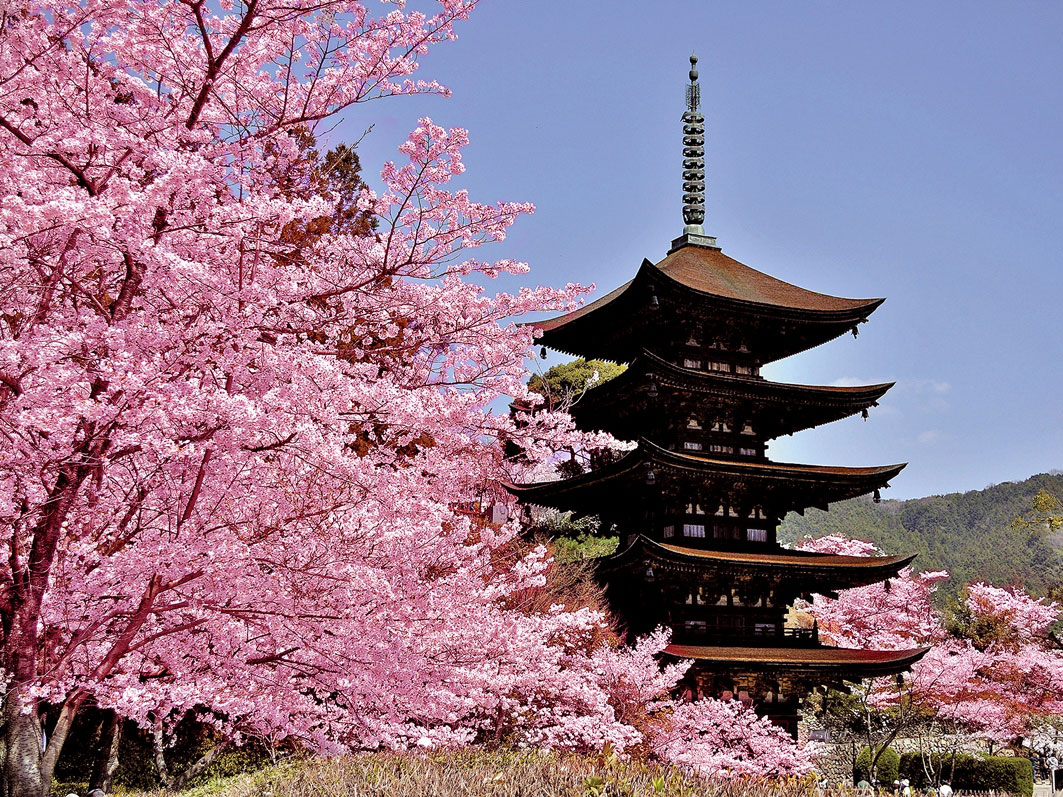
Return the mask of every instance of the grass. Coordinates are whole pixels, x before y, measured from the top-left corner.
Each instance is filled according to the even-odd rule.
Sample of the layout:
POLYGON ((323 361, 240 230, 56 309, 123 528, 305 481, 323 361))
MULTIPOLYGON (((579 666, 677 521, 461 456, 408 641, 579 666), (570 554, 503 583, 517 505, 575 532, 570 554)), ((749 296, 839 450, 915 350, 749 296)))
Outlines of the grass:
MULTIPOLYGON (((330 759, 293 760, 240 775, 218 778, 182 793, 181 797, 548 797, 555 795, 582 797, 785 797, 811 797, 815 790, 813 781, 715 782, 689 776, 676 768, 621 761, 614 756, 576 756, 534 751, 495 751, 471 750, 450 753, 362 754, 330 759)), ((119 791, 127 797, 165 797, 166 791, 139 792, 119 791)))

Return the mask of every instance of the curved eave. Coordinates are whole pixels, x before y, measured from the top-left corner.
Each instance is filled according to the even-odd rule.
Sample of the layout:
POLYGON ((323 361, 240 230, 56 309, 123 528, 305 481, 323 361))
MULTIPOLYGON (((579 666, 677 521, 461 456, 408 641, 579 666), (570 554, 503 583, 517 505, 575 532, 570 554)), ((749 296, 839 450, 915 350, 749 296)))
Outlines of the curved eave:
POLYGON ((640 534, 626 549, 595 560, 600 571, 616 570, 634 564, 641 564, 646 557, 681 564, 741 571, 753 574, 777 574, 783 570, 794 578, 816 580, 820 588, 830 588, 834 584, 845 583, 847 588, 876 583, 892 577, 914 560, 915 555, 866 557, 820 554, 785 550, 761 553, 721 551, 684 547, 656 541, 640 534))
POLYGON ((879 651, 825 647, 813 648, 772 648, 692 646, 670 644, 663 650, 664 655, 680 659, 691 659, 701 665, 716 669, 748 667, 776 671, 796 671, 829 673, 841 677, 858 678, 893 674, 908 669, 925 655, 931 648, 920 648, 896 651, 879 651))
POLYGON ((807 408, 804 414, 792 413, 792 421, 772 431, 769 439, 844 418, 873 406, 895 383, 884 383, 860 386, 821 386, 776 382, 755 378, 697 370, 678 366, 644 349, 623 373, 587 392, 583 398, 572 407, 571 413, 577 420, 608 413, 610 405, 620 407, 617 419, 610 419, 609 427, 630 408, 629 398, 644 390, 647 384, 646 374, 652 372, 659 387, 695 394, 714 395, 733 399, 734 395, 746 400, 785 405, 788 409, 807 408))
POLYGON ((652 461, 666 467, 732 474, 739 477, 766 479, 782 479, 813 484, 820 483, 839 483, 843 481, 864 482, 887 481, 897 475, 907 463, 883 466, 858 467, 811 465, 763 461, 746 462, 733 460, 723 460, 663 449, 650 441, 642 438, 636 451, 644 450, 652 461))
POLYGON ((885 298, 852 299, 813 292, 775 278, 747 266, 719 251, 696 247, 686 247, 673 253, 656 265, 644 260, 640 273, 648 267, 654 269, 646 276, 665 280, 677 289, 689 291, 695 296, 732 302, 753 312, 777 314, 782 317, 827 321, 865 318, 884 302, 885 298))
POLYGON ((709 317, 721 313, 737 313, 830 327, 830 331, 817 342, 799 346, 792 352, 776 352, 771 355, 772 360, 826 342, 866 319, 885 299, 850 299, 812 292, 763 274, 719 252, 698 247, 687 247, 673 253, 657 264, 644 260, 634 279, 581 308, 560 316, 523 324, 541 330, 540 344, 571 354, 608 359, 618 359, 611 346, 590 344, 601 335, 594 330, 622 328, 632 331, 633 307, 643 308, 644 296, 628 296, 633 287, 653 285, 659 291, 679 297, 684 301, 704 305, 701 315, 709 317), (695 249, 704 262, 692 268, 687 259, 674 259, 689 249, 695 249), (716 252, 706 259, 703 253, 716 252))
MULTIPOLYGON (((884 485, 904 468, 905 464, 871 467, 843 467, 755 461, 750 462, 715 459, 666 450, 643 438, 637 448, 610 465, 569 479, 520 485, 512 484, 503 485, 509 492, 525 502, 548 507, 571 508, 573 495, 590 487, 603 487, 609 482, 629 480, 635 477, 634 471, 648 461, 656 467, 694 474, 707 480, 722 477, 739 481, 791 485, 812 489, 820 488, 829 490, 828 501, 842 500, 864 494, 884 485)), ((821 505, 815 497, 799 502, 802 507, 821 505)), ((642 479, 644 474, 638 473, 637 478, 642 479)))

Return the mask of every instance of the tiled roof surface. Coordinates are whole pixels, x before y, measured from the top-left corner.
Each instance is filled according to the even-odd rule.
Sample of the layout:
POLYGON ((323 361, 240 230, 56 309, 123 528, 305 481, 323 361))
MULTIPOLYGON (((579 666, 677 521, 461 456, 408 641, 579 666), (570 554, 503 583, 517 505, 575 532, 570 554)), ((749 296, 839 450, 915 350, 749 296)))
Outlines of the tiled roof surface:
POLYGON ((929 648, 920 648, 896 651, 886 651, 832 648, 828 647, 812 648, 717 647, 713 646, 692 646, 671 644, 665 648, 664 653, 673 657, 693 659, 700 661, 727 663, 744 663, 766 665, 772 664, 847 665, 907 665, 921 658, 929 648))

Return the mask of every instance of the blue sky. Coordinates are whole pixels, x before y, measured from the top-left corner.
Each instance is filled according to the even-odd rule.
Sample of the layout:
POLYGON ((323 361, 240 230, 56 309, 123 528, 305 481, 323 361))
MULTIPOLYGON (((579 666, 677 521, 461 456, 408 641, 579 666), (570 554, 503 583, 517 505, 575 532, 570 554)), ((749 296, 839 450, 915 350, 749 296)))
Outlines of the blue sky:
POLYGON ((354 140, 368 124, 376 125, 359 147, 365 171, 370 179, 422 116, 471 131, 463 182, 476 201, 516 200, 536 203, 537 213, 520 221, 506 241, 479 253, 528 261, 532 269, 523 284, 596 283, 598 296, 632 277, 643 257, 658 261, 681 230, 680 127, 688 55, 697 51, 707 125, 708 201, 706 227, 727 254, 753 267, 806 288, 848 297, 889 297, 860 332, 765 369, 769 378, 820 384, 898 381, 867 423, 854 418, 774 442, 768 452, 776 460, 858 465, 910 462, 883 497, 902 498, 973 489, 1063 467, 1063 28, 1063 3, 627 2, 484 0, 454 41, 425 57, 421 76, 439 79, 453 90, 453 97, 400 98, 355 108, 329 138, 354 140))

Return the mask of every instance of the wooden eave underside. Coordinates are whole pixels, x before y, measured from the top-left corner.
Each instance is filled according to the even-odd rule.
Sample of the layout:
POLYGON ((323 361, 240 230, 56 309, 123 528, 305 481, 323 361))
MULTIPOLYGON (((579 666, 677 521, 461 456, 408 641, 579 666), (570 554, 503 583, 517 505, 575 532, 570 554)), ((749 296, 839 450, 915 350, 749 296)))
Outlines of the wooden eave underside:
POLYGON ((677 645, 671 644, 663 651, 665 655, 680 659, 692 659, 696 666, 711 670, 723 671, 749 669, 771 672, 799 672, 831 675, 853 680, 897 673, 908 669, 928 652, 929 648, 922 648, 894 651, 879 651, 825 647, 807 648, 769 648, 677 645))
POLYGON ((570 410, 581 428, 615 432, 638 421, 627 417, 633 412, 632 399, 645 392, 649 383, 647 374, 652 373, 661 394, 669 392, 687 395, 701 402, 718 399, 729 404, 738 401, 763 404, 773 408, 771 418, 775 423, 765 440, 845 418, 873 406, 895 383, 860 386, 816 386, 773 382, 759 378, 702 371, 677 366, 643 349, 625 372, 590 391, 570 410))
POLYGON ((750 268, 715 250, 689 246, 670 255, 657 265, 644 260, 634 279, 595 301, 568 314, 527 324, 542 330, 541 344, 570 354, 627 363, 641 347, 647 327, 659 324, 664 308, 651 315, 645 306, 651 291, 661 299, 686 308, 685 316, 708 323, 725 317, 747 326, 766 319, 802 330, 804 334, 792 334, 789 340, 774 340, 775 350, 762 352, 762 362, 771 362, 832 340, 866 319, 885 299, 846 299, 804 290, 750 268), (693 258, 683 255, 690 249, 696 250, 693 258))
POLYGON ((877 583, 894 576, 914 559, 915 555, 864 557, 820 554, 782 549, 767 553, 737 552, 691 548, 663 543, 640 534, 625 550, 594 560, 600 574, 637 568, 641 569, 646 561, 674 564, 686 568, 739 575, 765 576, 777 581, 781 578, 814 584, 817 590, 825 592, 877 583))
POLYGON ((663 485, 676 482, 683 478, 693 478, 699 485, 717 480, 732 485, 741 483, 748 494, 756 495, 772 489, 788 495, 788 506, 781 508, 801 511, 808 507, 826 508, 828 503, 862 495, 884 486, 904 468, 905 464, 871 467, 840 467, 754 461, 721 460, 666 450, 643 438, 636 448, 617 461, 601 468, 569 479, 520 485, 510 484, 504 485, 512 494, 528 503, 561 509, 594 512, 605 506, 615 505, 624 501, 641 502, 645 499, 646 462, 653 466, 656 484, 663 485))

